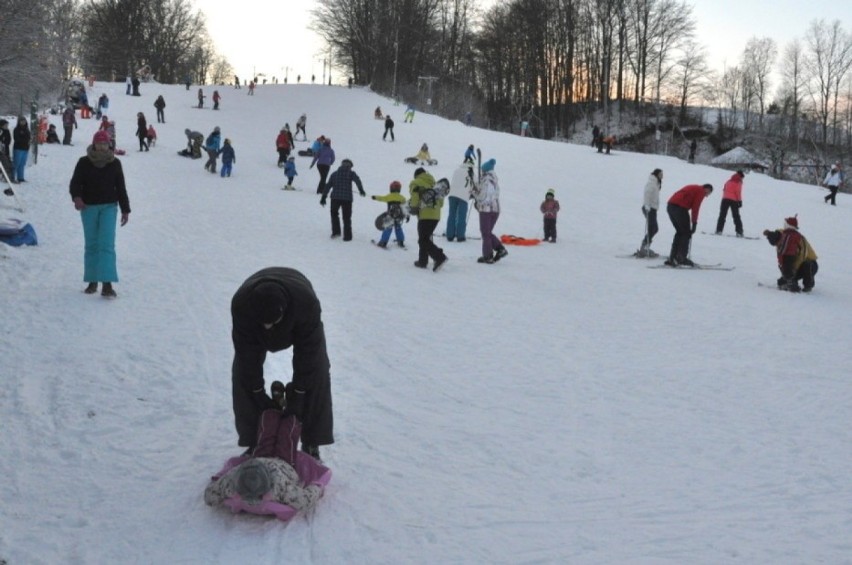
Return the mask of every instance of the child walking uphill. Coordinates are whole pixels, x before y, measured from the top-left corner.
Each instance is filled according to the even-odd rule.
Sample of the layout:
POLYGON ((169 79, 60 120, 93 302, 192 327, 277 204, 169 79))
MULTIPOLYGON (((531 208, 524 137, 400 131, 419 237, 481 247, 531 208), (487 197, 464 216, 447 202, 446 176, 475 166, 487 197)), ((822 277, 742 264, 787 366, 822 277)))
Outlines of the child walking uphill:
POLYGON ((284 166, 284 173, 288 180, 287 184, 282 188, 285 190, 295 190, 295 187, 293 185, 293 181, 297 174, 295 162, 295 157, 289 156, 284 166))
POLYGON ((379 196, 375 195, 371 197, 374 200, 387 203, 387 212, 393 220, 393 224, 383 230, 377 246, 384 248, 387 247, 391 233, 395 232, 397 244, 400 248, 405 248, 404 241, 405 237, 402 227, 403 218, 406 222, 411 218, 405 212, 403 207, 407 199, 401 193, 401 183, 395 180, 390 183, 388 194, 379 196))
POLYGON ((543 214, 544 232, 544 241, 549 241, 555 244, 557 234, 556 225, 557 215, 560 209, 560 204, 555 198, 555 189, 548 189, 545 196, 545 199, 540 206, 540 210, 543 214))
POLYGON ((223 143, 223 147, 220 149, 219 154, 222 158, 222 164, 220 174, 221 178, 230 177, 231 175, 232 167, 235 162, 235 152, 232 146, 230 139, 226 138, 223 143))

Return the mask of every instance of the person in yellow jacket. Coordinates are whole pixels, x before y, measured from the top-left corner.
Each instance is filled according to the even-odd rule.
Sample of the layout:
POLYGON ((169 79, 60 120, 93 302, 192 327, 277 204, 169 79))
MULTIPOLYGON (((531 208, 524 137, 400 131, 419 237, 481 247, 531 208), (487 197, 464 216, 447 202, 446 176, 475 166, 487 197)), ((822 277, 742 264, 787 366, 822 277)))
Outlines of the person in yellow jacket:
POLYGON ((442 250, 432 240, 433 234, 440 220, 443 197, 436 197, 433 188, 436 183, 434 177, 421 167, 414 171, 414 179, 410 182, 409 189, 410 193, 409 206, 411 213, 418 215, 418 236, 419 258, 414 264, 418 268, 427 268, 430 256, 434 262, 432 271, 438 271, 448 259, 442 250))
POLYGON ((784 219, 784 228, 780 230, 764 230, 763 234, 771 245, 776 247, 779 269, 783 275, 777 281, 779 289, 794 292, 801 290, 809 293, 815 285, 815 276, 818 271, 817 254, 804 236, 799 232, 797 217, 793 216, 784 219), (800 279, 803 285, 801 289, 797 284, 800 279))
POLYGON ((390 238, 391 233, 395 232, 397 245, 401 248, 405 248, 404 242, 405 236, 401 225, 403 221, 408 222, 410 218, 405 209, 406 198, 401 193, 401 183, 395 180, 390 183, 389 190, 391 191, 385 195, 374 195, 370 198, 374 200, 387 203, 387 212, 394 222, 383 230, 380 239, 376 244, 379 247, 386 248, 390 238))

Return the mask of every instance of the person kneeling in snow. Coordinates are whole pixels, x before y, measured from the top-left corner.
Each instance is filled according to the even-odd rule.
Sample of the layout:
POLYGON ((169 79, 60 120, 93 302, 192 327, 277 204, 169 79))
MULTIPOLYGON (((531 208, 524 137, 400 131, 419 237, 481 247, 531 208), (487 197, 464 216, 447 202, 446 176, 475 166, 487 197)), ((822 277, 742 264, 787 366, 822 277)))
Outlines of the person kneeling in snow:
POLYGON ((817 255, 804 236, 799 233, 797 217, 789 217, 784 220, 784 228, 780 230, 764 230, 763 234, 771 245, 776 246, 779 269, 783 275, 777 280, 778 289, 793 292, 810 292, 815 284, 815 275, 818 270, 817 255), (803 289, 798 284, 799 280, 803 281, 803 289))

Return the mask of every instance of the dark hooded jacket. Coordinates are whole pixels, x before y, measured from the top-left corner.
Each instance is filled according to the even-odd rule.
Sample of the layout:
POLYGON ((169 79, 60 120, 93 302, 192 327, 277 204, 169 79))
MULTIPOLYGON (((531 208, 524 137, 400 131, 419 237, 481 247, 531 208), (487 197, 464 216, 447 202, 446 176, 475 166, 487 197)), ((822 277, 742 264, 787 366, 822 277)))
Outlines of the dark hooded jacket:
POLYGON ((232 369, 234 393, 234 408, 241 445, 252 446, 257 437, 257 423, 264 408, 262 399, 255 392, 264 389, 264 363, 267 353, 293 348, 292 379, 295 388, 306 392, 302 437, 304 444, 321 445, 333 443, 333 428, 330 383, 330 364, 327 352, 320 303, 308 279, 295 269, 282 267, 270 267, 255 273, 246 280, 233 296, 231 306, 233 326, 232 337, 235 352, 232 369), (257 286, 269 282, 282 297, 283 317, 268 330, 264 325, 264 312, 258 311, 257 286))

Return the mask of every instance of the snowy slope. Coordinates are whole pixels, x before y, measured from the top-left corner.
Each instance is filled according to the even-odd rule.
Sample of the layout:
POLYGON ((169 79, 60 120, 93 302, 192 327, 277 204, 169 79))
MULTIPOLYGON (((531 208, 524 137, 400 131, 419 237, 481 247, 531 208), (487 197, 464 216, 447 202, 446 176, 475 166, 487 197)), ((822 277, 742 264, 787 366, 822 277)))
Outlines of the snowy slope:
MULTIPOLYGON (((19 191, 26 214, 0 209, 0 216, 20 217, 35 225, 41 244, 34 248, 2 248, 0 305, 5 327, 0 336, 0 477, 0 561, 19 563, 750 563, 850 563, 852 510, 848 317, 852 307, 852 273, 847 244, 852 238, 849 197, 826 207, 819 189, 753 174, 745 177, 743 215, 747 235, 778 226, 793 213, 821 258, 815 293, 803 297, 757 287, 777 277, 773 250, 765 241, 696 235, 691 251, 695 261, 735 266, 732 272, 648 269, 648 262, 615 258, 636 249, 643 234, 642 189, 651 169, 664 168, 663 202, 683 184, 711 182, 718 188, 703 205, 698 229, 712 232, 727 171, 644 154, 598 155, 589 147, 510 137, 419 113, 412 124, 403 124, 401 106, 363 90, 307 85, 258 86, 255 96, 223 87, 221 111, 193 109, 197 87, 142 85, 143 98, 124 96, 124 84, 97 83, 90 98, 109 93, 133 212, 118 235, 119 297, 113 301, 82 294, 82 229, 67 192, 69 177, 97 125, 82 119, 72 148, 46 145, 19 191), (246 276, 269 265, 295 266, 311 279, 322 302, 332 365, 337 443, 321 451, 335 475, 318 508, 288 524, 209 509, 200 497, 206 482, 226 458, 238 452, 230 404, 230 297, 246 276), (309 136, 330 135, 338 157, 352 159, 369 195, 384 193, 391 180, 409 181, 414 168, 402 162, 426 141, 439 164, 432 172, 449 177, 470 142, 497 160, 504 208, 496 232, 541 237, 540 201, 552 187, 561 203, 558 244, 511 249, 508 258, 493 266, 476 264, 480 242, 440 243, 451 260, 439 273, 416 269, 416 226, 405 224, 410 250, 377 250, 372 219, 385 207, 367 198, 354 202, 354 242, 331 241, 328 214, 314 193, 318 174, 298 157, 297 192, 285 192, 273 142, 280 127, 307 112, 309 136), (187 127, 207 133, 217 124, 233 143, 238 158, 230 180, 204 172, 202 162, 178 157, 187 127), (137 110, 154 120, 153 100, 162 93, 168 105, 156 148, 140 154, 133 134, 137 110), (383 123, 372 118, 378 104, 396 120, 396 143, 382 142, 383 123)), ((266 360, 267 379, 289 379, 290 354, 285 351, 266 360)), ((673 231, 663 211, 655 249, 666 254, 673 231)))

